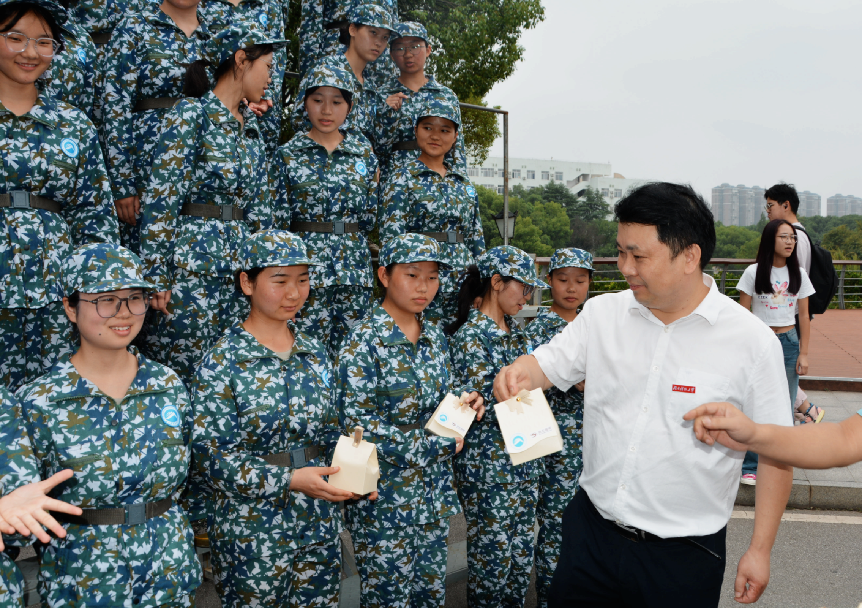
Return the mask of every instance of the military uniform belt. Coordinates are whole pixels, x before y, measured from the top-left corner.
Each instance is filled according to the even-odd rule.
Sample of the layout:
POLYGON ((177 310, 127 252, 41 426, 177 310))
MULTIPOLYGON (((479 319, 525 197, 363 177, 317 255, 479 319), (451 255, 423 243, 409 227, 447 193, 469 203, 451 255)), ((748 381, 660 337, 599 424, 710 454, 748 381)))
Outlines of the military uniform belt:
POLYGON ((418 429, 422 428, 420 424, 411 424, 409 425, 396 425, 396 429, 397 428, 402 432, 407 432, 415 430, 420 430, 418 429))
POLYGON ((156 109, 168 109, 172 107, 183 98, 162 97, 164 98, 145 98, 138 101, 134 107, 134 112, 139 112, 156 109))
POLYGON ((173 506, 172 498, 167 498, 160 501, 145 503, 137 503, 118 508, 83 509, 81 517, 54 512, 54 516, 59 522, 90 526, 105 525, 138 525, 144 523, 148 520, 164 514, 173 506))
POLYGON ((180 214, 182 215, 214 219, 219 219, 223 221, 234 220, 245 220, 245 211, 233 204, 216 205, 193 203, 186 203, 182 206, 180 214))
POLYGON ((283 467, 301 468, 306 466, 308 462, 318 457, 320 453, 320 446, 312 446, 310 447, 302 448, 282 453, 262 455, 257 456, 271 465, 283 467))
POLYGON ((111 38, 113 29, 103 32, 91 33, 91 39, 95 45, 104 45, 109 43, 111 38))
POLYGON ((337 221, 335 222, 320 222, 292 221, 290 225, 290 231, 295 232, 330 233, 338 235, 359 232, 359 223, 337 221))
POLYGON ((439 242, 452 244, 457 243, 463 243, 464 239, 463 235, 457 231, 451 231, 447 232, 420 232, 419 234, 425 235, 438 241, 439 242))
POLYGON ((53 200, 25 191, 11 191, 0 195, 0 208, 25 209, 41 209, 60 214, 62 210, 61 204, 53 200))
POLYGON ((328 23, 324 25, 324 29, 329 30, 336 29, 340 29, 349 25, 349 20, 339 20, 337 21, 333 21, 328 23))
POLYGON ((420 150, 417 140, 411 140, 409 141, 398 142, 392 145, 391 149, 394 151, 405 151, 420 150))

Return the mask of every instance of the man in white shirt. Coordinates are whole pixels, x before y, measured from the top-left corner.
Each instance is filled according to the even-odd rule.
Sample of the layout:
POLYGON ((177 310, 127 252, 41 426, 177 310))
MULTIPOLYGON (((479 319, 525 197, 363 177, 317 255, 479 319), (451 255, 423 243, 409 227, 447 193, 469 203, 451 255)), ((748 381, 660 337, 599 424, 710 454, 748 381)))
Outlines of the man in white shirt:
MULTIPOLYGON (((797 192, 793 186, 785 183, 779 183, 766 190, 764 194, 766 201, 765 208, 769 220, 784 219, 803 231, 805 226, 798 220, 797 214, 800 203, 797 192)), ((797 232, 797 258, 801 267, 805 269, 806 273, 810 276, 811 268, 811 242, 806 232, 797 232)))
MULTIPOLYGON (((557 387, 563 391, 588 377, 585 393, 582 487, 563 515, 563 548, 552 585, 549 606, 698 608, 718 605, 725 566, 725 536, 739 482, 743 453, 723 447, 710 448, 698 442, 683 415, 695 406, 710 402, 732 402, 755 421, 792 426, 782 350, 771 329, 718 291, 712 278, 702 273, 715 248, 714 219, 702 198, 688 186, 660 183, 642 186, 617 203, 619 268, 632 289, 588 299, 581 314, 548 344, 504 367, 493 383, 495 396, 500 402, 525 389, 557 387)), ((751 604, 759 598, 769 581, 770 553, 792 483, 792 469, 763 457, 758 468, 754 531, 749 549, 737 565, 736 600, 751 604)))

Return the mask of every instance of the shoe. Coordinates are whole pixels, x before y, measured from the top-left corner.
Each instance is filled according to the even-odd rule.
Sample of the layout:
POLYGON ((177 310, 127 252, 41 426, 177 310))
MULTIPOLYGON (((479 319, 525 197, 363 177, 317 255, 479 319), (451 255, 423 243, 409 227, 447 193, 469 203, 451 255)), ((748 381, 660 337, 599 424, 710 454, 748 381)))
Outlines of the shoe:
POLYGON ((818 423, 822 421, 825 415, 825 410, 816 406, 811 404, 807 410, 804 415, 804 423, 818 423))
POLYGON ((752 486, 756 485, 756 474, 749 473, 745 474, 741 477, 740 483, 746 485, 752 485, 752 486))

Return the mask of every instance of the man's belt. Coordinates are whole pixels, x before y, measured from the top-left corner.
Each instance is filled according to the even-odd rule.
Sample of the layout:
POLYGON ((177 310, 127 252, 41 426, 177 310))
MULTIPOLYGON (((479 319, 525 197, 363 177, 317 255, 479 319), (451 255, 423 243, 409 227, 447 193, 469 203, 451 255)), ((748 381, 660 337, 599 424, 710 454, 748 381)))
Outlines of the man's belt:
POLYGON ((219 219, 223 221, 234 220, 245 220, 245 211, 233 204, 216 205, 193 203, 186 203, 181 207, 180 215, 214 219, 219 219))
POLYGON ((360 227, 359 223, 338 221, 334 222, 320 222, 292 221, 290 225, 290 231, 295 232, 328 233, 339 235, 359 232, 360 227))
POLYGON ((95 33, 91 33, 91 39, 95 45, 104 45, 109 43, 112 35, 113 29, 107 31, 95 33))
POLYGON ((417 140, 406 141, 398 142, 392 145, 391 150, 394 151, 407 151, 420 150, 417 140))
POLYGON ((312 447, 300 448, 289 452, 261 455, 256 456, 271 465, 283 467, 301 468, 306 466, 308 462, 318 457, 320 453, 320 446, 310 446, 312 447))
POLYGON ((459 231, 449 231, 447 232, 420 232, 419 234, 425 235, 438 241, 439 242, 452 244, 457 243, 464 243, 464 237, 459 231))
POLYGON ((138 101, 135 105, 133 111, 135 112, 139 112, 156 109, 170 109, 183 98, 161 97, 163 98, 145 98, 138 101))
POLYGON ((409 425, 396 425, 400 432, 408 432, 422 428, 420 424, 411 424, 409 425))
POLYGON ((59 214, 63 211, 61 204, 53 200, 25 191, 18 190, 0 194, 0 208, 23 209, 41 209, 50 211, 59 214))
POLYGON ((144 523, 148 520, 164 514, 173 506, 172 498, 167 498, 160 501, 145 503, 137 503, 118 508, 83 509, 82 515, 77 516, 54 512, 54 516, 59 522, 81 525, 97 526, 102 525, 138 525, 144 523))

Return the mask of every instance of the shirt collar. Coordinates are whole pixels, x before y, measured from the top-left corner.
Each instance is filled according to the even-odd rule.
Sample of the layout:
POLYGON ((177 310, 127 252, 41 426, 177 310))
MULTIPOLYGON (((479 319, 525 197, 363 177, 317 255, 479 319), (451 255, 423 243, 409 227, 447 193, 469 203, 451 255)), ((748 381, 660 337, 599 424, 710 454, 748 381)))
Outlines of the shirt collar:
POLYGON ((468 320, 484 333, 502 339, 510 337, 521 331, 513 317, 506 315, 504 317, 510 331, 507 333, 497 325, 495 321, 477 309, 471 309, 468 320))
MULTIPOLYGON (((220 99, 215 95, 213 91, 209 91, 201 98, 201 102, 209 120, 215 125, 235 124, 239 129, 240 123, 233 115, 220 99)), ((245 106, 241 106, 244 120, 243 130, 244 134, 252 133, 259 134, 258 126, 255 115, 245 106)))
MULTIPOLYGON (((332 153, 339 152, 360 156, 364 156, 365 150, 359 137, 351 131, 343 132, 344 138, 342 141, 335 149, 332 153)), ((312 139, 306 131, 295 136, 289 143, 290 149, 297 150, 319 148, 325 149, 322 145, 312 139)))
MULTIPOLYGON (((674 322, 677 323, 694 315, 698 315, 708 322, 710 325, 714 325, 718 319, 720 313, 726 304, 726 302, 719 291, 714 279, 708 274, 702 273, 703 284, 709 287, 708 293, 692 313, 674 322)), ((654 322, 664 325, 649 309, 638 302, 635 298, 633 292, 630 291, 631 304, 629 308, 633 311, 637 311, 645 318, 654 322)))
MULTIPOLYGON (((144 18, 152 23, 162 25, 181 31, 174 20, 161 9, 161 5, 156 3, 145 3, 141 10, 144 18)), ((198 5, 197 14, 199 25, 189 38, 196 35, 204 34, 208 39, 209 35, 204 16, 202 13, 200 5, 198 5)))
POLYGON ((543 307, 545 306, 539 308, 536 319, 534 321, 542 320, 553 327, 557 327, 569 324, 568 322, 556 313, 552 311, 550 307, 543 307))
MULTIPOLYGON (((412 164, 408 166, 408 170, 415 176, 426 174, 435 175, 439 176, 439 173, 431 169, 417 158, 411 161, 412 164)), ((461 181, 467 181, 467 177, 460 171, 451 164, 448 160, 444 160, 444 166, 447 171, 446 176, 442 179, 448 179, 450 176, 455 177, 461 181)))
MULTIPOLYGON (((277 357, 275 352, 262 344, 239 323, 229 329, 227 333, 231 339, 231 349, 235 354, 237 363, 254 359, 273 358, 277 357)), ((294 343, 289 354, 288 359, 295 354, 303 353, 310 354, 314 352, 310 338, 298 331, 293 321, 286 321, 288 326, 294 338, 294 343)))
MULTIPOLYGON (((402 344, 413 345, 400 328, 393 318, 383 307, 381 302, 375 307, 372 317, 374 327, 377 334, 384 346, 393 346, 402 344)), ((419 340, 428 339, 426 332, 426 326, 423 314, 419 313, 418 318, 420 325, 420 333, 419 340)))
MULTIPOLYGON (((56 101, 45 94, 45 92, 40 90, 35 103, 31 109, 26 113, 20 116, 19 118, 27 117, 46 126, 50 129, 55 129, 59 121, 59 113, 56 101)), ((5 113, 13 114, 0 100, 0 114, 5 113)))

